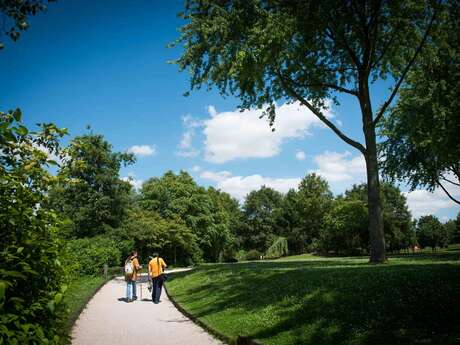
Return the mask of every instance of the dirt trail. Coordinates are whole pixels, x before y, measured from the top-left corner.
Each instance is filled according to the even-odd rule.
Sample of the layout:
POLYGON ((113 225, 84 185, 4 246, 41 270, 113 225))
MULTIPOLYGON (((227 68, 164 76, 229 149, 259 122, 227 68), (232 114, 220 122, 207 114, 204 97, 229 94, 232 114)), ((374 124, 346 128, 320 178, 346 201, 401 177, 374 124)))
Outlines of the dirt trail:
MULTIPOLYGON (((72 345, 129 345, 133 344, 152 345, 221 345, 222 343, 211 336, 202 329, 180 313, 172 304, 163 289, 161 303, 157 304, 152 303, 146 283, 138 284, 138 300, 129 304, 124 301, 126 284, 123 278, 115 278, 104 285, 101 289, 91 300, 75 324, 72 331, 72 345)), ((147 280, 144 275, 143 280, 147 280)))

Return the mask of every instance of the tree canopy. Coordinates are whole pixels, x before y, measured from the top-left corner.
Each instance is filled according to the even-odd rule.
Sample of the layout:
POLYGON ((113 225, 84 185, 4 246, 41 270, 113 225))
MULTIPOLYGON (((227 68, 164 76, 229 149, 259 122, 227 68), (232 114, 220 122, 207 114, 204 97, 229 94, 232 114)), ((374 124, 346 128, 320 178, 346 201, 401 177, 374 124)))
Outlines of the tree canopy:
POLYGON ((450 187, 460 187, 460 142, 458 138, 460 131, 460 116, 458 111, 460 104, 460 54, 458 50, 458 43, 460 39, 460 8, 457 1, 448 1, 448 10, 445 14, 445 20, 432 35, 433 45, 423 51, 420 58, 410 73, 402 88, 396 105, 382 125, 381 134, 387 138, 381 145, 382 152, 383 172, 392 179, 407 180, 411 186, 412 190, 420 186, 432 190, 436 188, 442 188, 455 203, 460 203, 449 191, 450 187))

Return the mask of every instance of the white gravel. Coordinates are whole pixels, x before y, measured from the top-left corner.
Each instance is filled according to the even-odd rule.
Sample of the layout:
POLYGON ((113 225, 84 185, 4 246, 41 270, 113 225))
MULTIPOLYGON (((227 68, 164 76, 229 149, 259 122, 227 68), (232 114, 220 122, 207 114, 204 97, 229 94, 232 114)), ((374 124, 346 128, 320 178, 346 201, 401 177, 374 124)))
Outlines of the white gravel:
MULTIPOLYGON (((214 338, 179 312, 172 304, 163 289, 160 304, 153 304, 146 283, 137 283, 137 290, 138 300, 131 303, 118 300, 125 297, 126 284, 123 278, 115 278, 104 285, 98 293, 92 298, 72 329, 72 345, 130 345, 134 344, 145 345, 221 345, 222 343, 214 338)), ((141 279, 146 280, 144 275, 141 279)))

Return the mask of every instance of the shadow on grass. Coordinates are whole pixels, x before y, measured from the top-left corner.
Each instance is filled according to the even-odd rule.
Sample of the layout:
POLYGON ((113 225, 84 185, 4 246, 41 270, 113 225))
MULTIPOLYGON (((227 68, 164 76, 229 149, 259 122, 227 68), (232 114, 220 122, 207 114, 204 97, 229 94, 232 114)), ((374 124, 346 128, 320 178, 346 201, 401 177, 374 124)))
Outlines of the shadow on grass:
MULTIPOLYGON (((183 283, 189 285, 173 294, 174 298, 197 317, 229 322, 227 318, 235 317, 234 322, 239 322, 251 315, 241 326, 242 334, 273 344, 454 344, 460 341, 460 266, 449 264, 394 264, 373 266, 362 260, 348 259, 272 262, 255 262, 239 264, 207 265, 192 272, 182 272, 171 275, 171 284, 176 279, 183 279, 183 283), (196 300, 208 302, 196 304, 196 300)), ((423 254, 425 260, 436 260, 439 256, 432 257, 423 254)), ((450 261, 453 255, 448 255, 450 261)))

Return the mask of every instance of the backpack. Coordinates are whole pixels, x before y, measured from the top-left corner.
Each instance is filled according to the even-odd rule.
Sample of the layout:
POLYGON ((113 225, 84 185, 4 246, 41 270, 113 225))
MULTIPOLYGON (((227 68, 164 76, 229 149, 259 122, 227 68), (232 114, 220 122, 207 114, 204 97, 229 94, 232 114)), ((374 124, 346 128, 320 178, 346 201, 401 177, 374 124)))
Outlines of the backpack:
POLYGON ((130 276, 133 275, 134 271, 134 268, 133 261, 130 259, 125 263, 124 270, 126 276, 130 276))

